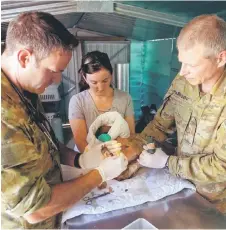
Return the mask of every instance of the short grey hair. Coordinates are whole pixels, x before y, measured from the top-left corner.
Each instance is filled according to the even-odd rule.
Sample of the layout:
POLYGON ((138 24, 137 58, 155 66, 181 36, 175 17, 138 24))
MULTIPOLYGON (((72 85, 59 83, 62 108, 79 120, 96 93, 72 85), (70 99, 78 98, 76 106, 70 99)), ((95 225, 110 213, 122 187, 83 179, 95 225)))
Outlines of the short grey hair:
POLYGON ((191 20, 189 23, 184 26, 180 32, 180 33, 177 40, 177 46, 178 48, 189 49, 193 47, 197 44, 203 44, 206 49, 204 56, 208 58, 215 56, 216 56, 221 52, 225 50, 226 50, 226 22, 221 18, 216 15, 200 15, 191 20))
POLYGON ((6 43, 6 49, 8 54, 13 53, 16 49, 18 45, 22 45, 32 50, 37 58, 41 59, 48 56, 55 48, 60 48, 64 51, 72 51, 78 45, 78 41, 65 27, 65 26, 52 15, 48 13, 42 12, 27 12, 19 15, 14 19, 10 22, 7 30, 6 43))

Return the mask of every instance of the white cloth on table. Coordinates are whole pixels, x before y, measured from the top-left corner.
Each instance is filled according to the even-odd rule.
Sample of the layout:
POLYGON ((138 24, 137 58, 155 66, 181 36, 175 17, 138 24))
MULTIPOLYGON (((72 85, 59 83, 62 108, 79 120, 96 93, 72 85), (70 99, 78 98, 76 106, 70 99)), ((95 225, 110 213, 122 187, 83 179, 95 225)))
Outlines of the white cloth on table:
MULTIPOLYGON (((118 182, 120 181, 113 180, 108 182, 108 188, 101 190, 95 188, 82 199, 71 207, 71 208, 64 212, 62 222, 64 222, 68 219, 78 216, 82 214, 99 214, 111 211, 134 206, 150 201, 155 201, 167 196, 174 194, 186 188, 195 190, 195 186, 188 181, 174 176, 169 173, 167 169, 154 169, 142 168, 137 176, 127 180, 118 182), (94 197, 104 193, 109 192, 109 188, 113 189, 113 192, 105 196, 100 197, 92 201, 91 204, 86 204, 86 199, 94 197)), ((70 171, 70 175, 68 179, 72 179, 73 175, 72 171, 70 171)), ((80 175, 74 171, 74 177, 80 175)))
MULTIPOLYGON (((135 177, 122 181, 113 180, 108 182, 108 188, 101 190, 95 188, 78 202, 75 204, 63 214, 62 222, 64 222, 68 219, 84 214, 99 214, 111 211, 134 206, 150 201, 155 201, 176 193, 185 188, 195 189, 194 185, 189 182, 189 181, 178 178, 172 175, 165 169, 154 169, 142 168, 135 177), (109 194, 98 198, 87 204, 86 198, 87 199, 103 194, 110 191, 114 191, 109 194)), ((130 136, 128 124, 118 112, 106 112, 97 118, 90 127, 87 138, 88 148, 101 142, 94 136, 98 128, 103 125, 112 126, 108 133, 113 139, 119 136, 126 138, 130 136)), ((78 169, 62 165, 63 177, 64 180, 68 180, 86 174, 89 170, 78 169)))

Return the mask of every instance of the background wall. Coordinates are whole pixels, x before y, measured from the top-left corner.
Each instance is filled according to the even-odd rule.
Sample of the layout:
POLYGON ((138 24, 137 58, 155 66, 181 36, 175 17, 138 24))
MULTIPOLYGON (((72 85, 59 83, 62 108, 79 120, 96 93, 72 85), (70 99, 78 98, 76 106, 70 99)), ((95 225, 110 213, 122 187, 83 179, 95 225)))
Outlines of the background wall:
POLYGON ((177 50, 175 44, 176 39, 162 39, 164 40, 145 41, 147 42, 133 41, 131 43, 131 51, 130 74, 130 93, 133 99, 136 119, 138 119, 141 114, 140 106, 147 105, 155 104, 158 108, 161 104, 164 96, 172 81, 176 75, 180 67, 180 64, 177 60, 177 50))

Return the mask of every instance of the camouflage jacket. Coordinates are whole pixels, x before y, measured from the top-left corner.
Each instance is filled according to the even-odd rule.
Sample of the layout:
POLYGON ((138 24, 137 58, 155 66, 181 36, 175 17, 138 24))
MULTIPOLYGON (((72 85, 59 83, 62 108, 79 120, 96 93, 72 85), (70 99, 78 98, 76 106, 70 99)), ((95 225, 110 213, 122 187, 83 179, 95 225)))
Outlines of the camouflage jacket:
POLYGON ((2 72, 1 75, 1 87, 2 92, 1 99, 1 184, 2 229, 29 229, 36 228, 40 229, 57 228, 58 223, 57 222, 58 218, 55 216, 37 224, 30 224, 22 217, 26 214, 30 214, 47 204, 51 196, 51 186, 58 183, 61 183, 62 179, 60 166, 59 155, 59 151, 51 151, 50 144, 45 136, 34 121, 32 121, 26 110, 25 106, 18 95, 12 87, 9 81, 2 72))
POLYGON ((214 86, 211 92, 204 95, 200 93, 198 86, 192 86, 186 81, 184 77, 177 75, 167 93, 164 99, 163 105, 159 109, 153 121, 148 124, 141 134, 144 139, 148 136, 153 136, 156 140, 161 141, 165 140, 169 131, 176 127, 178 140, 177 156, 170 156, 169 161, 169 169, 172 174, 190 180, 196 185, 197 191, 211 202, 216 203, 216 207, 222 212, 226 213, 226 70, 214 86))

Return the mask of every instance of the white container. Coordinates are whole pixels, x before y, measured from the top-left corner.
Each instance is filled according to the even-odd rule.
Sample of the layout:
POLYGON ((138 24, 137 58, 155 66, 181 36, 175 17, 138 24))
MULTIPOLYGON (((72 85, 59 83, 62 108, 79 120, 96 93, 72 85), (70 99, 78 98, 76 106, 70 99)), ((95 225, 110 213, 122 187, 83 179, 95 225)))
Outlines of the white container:
POLYGON ((61 116, 57 116, 57 115, 53 117, 51 121, 51 125, 58 140, 62 143, 64 143, 63 130, 62 125, 62 121, 60 117, 61 116))
POLYGON ((50 124, 51 124, 52 120, 57 113, 45 113, 45 115, 50 124))
POLYGON ((138 218, 138 219, 134 221, 128 225, 123 228, 124 229, 157 229, 157 228, 145 219, 143 218, 138 218))
POLYGON ((59 84, 53 84, 49 86, 48 86, 42 94, 39 94, 39 97, 42 102, 48 102, 59 101, 61 100, 60 95, 58 90, 59 84))
POLYGON ((42 103, 45 113, 58 113, 60 110, 60 102, 61 100, 58 88, 59 86, 59 84, 53 84, 49 86, 48 86, 44 92, 45 93, 40 94, 39 96, 40 100, 42 103))

